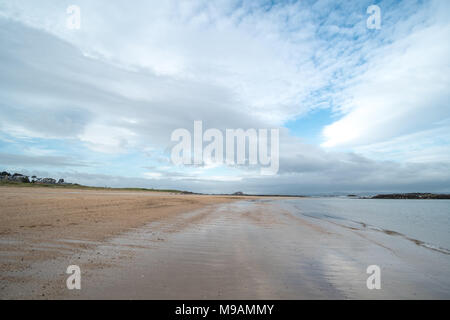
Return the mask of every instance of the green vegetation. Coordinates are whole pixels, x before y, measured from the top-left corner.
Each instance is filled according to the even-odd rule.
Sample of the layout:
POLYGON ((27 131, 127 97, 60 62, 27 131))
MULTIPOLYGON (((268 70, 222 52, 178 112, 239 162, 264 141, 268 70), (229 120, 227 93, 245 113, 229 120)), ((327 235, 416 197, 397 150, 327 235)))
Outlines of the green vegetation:
POLYGON ((36 188, 40 188, 71 189, 94 190, 101 190, 124 191, 134 191, 157 192, 166 192, 184 194, 192 194, 192 192, 168 189, 158 189, 136 188, 121 188, 99 187, 87 186, 76 184, 55 184, 33 183, 25 183, 21 182, 0 180, 0 186, 12 186, 17 187, 36 188))

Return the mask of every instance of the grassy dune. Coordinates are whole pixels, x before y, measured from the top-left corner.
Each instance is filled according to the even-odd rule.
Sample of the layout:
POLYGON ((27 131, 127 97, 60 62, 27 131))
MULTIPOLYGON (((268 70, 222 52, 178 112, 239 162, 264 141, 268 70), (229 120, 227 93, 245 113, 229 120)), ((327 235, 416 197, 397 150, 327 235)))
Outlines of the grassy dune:
POLYGON ((137 188, 121 188, 99 187, 87 186, 76 184, 54 184, 32 183, 26 183, 10 181, 0 181, 0 186, 7 186, 12 187, 10 186, 29 188, 45 188, 72 189, 95 190, 102 190, 125 191, 134 191, 157 192, 164 192, 177 193, 181 194, 192 193, 186 191, 167 189, 159 189, 137 188))

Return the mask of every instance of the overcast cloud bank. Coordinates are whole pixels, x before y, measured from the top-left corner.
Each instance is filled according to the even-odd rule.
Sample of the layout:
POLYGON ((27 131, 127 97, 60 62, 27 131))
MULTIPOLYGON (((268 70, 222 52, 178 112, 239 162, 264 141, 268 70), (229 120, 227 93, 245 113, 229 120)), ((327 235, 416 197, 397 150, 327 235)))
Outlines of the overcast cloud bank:
POLYGON ((53 173, 69 181, 92 185, 175 188, 203 192, 285 193, 289 194, 370 191, 450 191, 450 2, 443 0, 430 1, 379 1, 383 22, 379 31, 366 28, 366 9, 372 1, 292 1, 273 5, 264 1, 136 1, 131 4, 124 1, 76 1, 81 9, 81 30, 66 29, 66 9, 72 1, 2 1, 0 9, 0 164, 5 170, 53 173), (171 134, 177 128, 192 129, 194 120, 202 120, 206 127, 219 129, 280 128, 280 154, 278 175, 271 177, 261 176, 258 166, 175 166, 170 162, 171 134), (285 127, 292 120, 301 128, 303 118, 317 110, 329 110, 330 117, 320 121, 318 144, 311 144, 285 127))

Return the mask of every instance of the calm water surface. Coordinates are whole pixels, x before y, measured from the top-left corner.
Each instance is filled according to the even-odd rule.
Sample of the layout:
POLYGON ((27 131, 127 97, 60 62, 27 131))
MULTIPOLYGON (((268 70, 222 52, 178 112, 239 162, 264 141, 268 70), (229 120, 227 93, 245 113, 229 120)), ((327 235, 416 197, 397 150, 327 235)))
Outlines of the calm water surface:
POLYGON ((363 223, 369 227, 398 232, 412 239, 415 239, 423 242, 430 246, 444 249, 450 253, 450 200, 415 200, 383 199, 358 199, 336 198, 307 198, 303 199, 295 199, 285 200, 285 206, 291 210, 294 214, 303 215, 320 219, 339 221, 344 224, 363 223))

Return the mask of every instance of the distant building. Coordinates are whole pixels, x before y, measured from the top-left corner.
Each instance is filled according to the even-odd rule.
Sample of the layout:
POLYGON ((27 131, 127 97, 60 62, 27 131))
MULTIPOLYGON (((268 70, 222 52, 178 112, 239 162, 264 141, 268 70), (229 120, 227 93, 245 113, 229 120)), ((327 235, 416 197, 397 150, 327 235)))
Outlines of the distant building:
POLYGON ((0 180, 27 183, 49 184, 61 184, 68 185, 71 183, 66 183, 63 178, 58 180, 51 178, 38 178, 38 177, 34 175, 31 178, 31 182, 28 176, 18 173, 14 173, 12 176, 9 172, 3 171, 4 172, 0 172, 0 180))
POLYGON ((40 183, 47 184, 56 184, 56 180, 52 178, 44 178, 40 180, 40 183))

